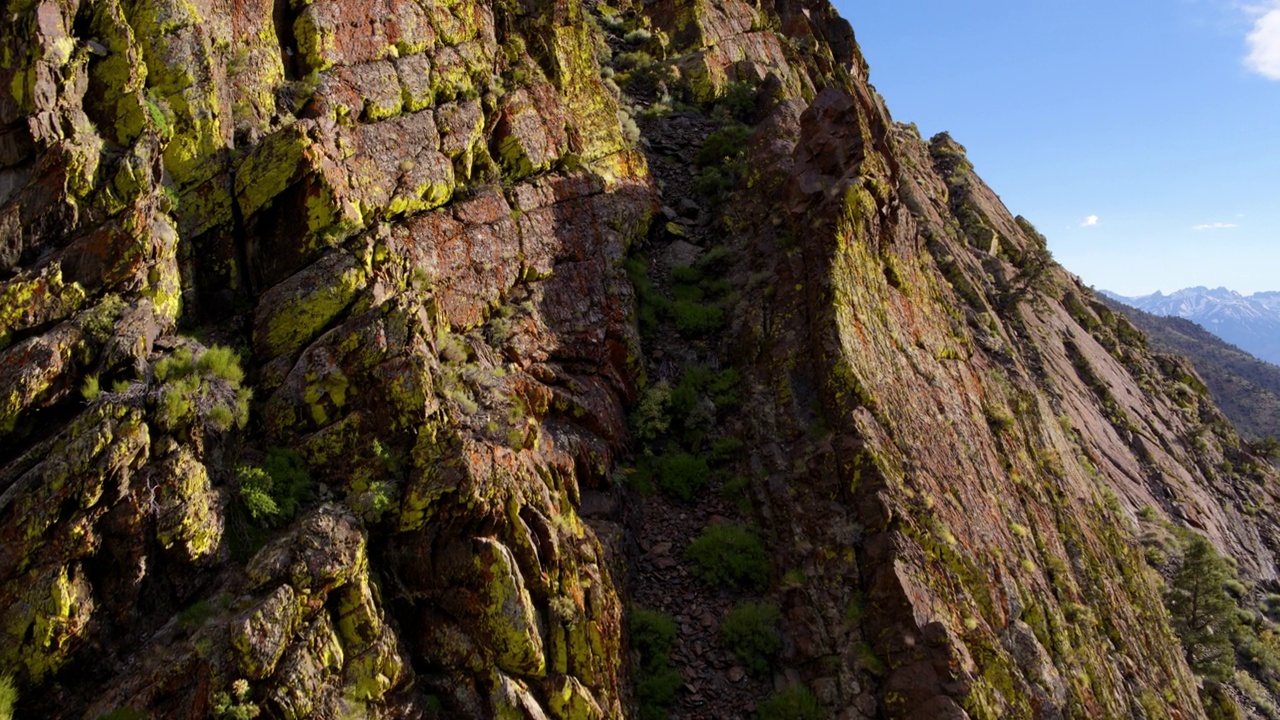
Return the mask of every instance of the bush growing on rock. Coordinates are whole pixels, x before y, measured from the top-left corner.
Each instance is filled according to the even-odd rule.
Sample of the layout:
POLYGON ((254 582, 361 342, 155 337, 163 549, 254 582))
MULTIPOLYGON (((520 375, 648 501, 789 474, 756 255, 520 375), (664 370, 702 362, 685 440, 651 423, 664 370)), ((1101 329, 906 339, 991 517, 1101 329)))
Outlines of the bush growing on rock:
POLYGON ((739 122, 748 123, 755 120, 758 90, 754 83, 744 80, 726 83, 718 98, 716 104, 716 113, 725 115, 739 122))
POLYGON ((666 492, 672 496, 685 502, 690 502, 706 487, 710 473, 709 467, 705 459, 681 452, 660 457, 657 461, 658 484, 666 492))
POLYGON ((734 187, 745 170, 745 150, 752 134, 751 129, 744 125, 734 123, 712 133, 707 137, 695 158, 695 165, 700 169, 694 183, 695 191, 713 201, 717 200, 734 187))
POLYGON ((239 496, 251 518, 261 526, 278 527, 288 523, 294 517, 311 490, 312 480, 302 460, 295 452, 280 447, 269 451, 262 467, 245 465, 238 468, 239 496))
POLYGON ((232 685, 230 692, 220 692, 214 695, 211 711, 214 717, 220 720, 250 720, 259 716, 260 708, 250 699, 251 687, 245 679, 238 679, 232 685))
POLYGON ((778 607, 770 603, 748 601, 736 605, 721 624, 720 633, 725 644, 751 673, 761 677, 769 672, 777 655, 782 649, 783 644, 778 628, 781 617, 778 607))
POLYGON ((242 427, 247 423, 251 390, 240 385, 245 377, 237 355, 228 348, 213 346, 196 355, 190 348, 183 348, 157 362, 152 373, 158 386, 153 395, 158 398, 158 413, 162 422, 173 431, 196 422, 203 422, 220 431, 228 430, 233 426, 242 427))
POLYGON ((825 720, 827 715, 812 692, 802 685, 794 685, 773 695, 758 707, 758 720, 825 720))
POLYGON ((731 164, 735 161, 740 159, 752 135, 752 129, 744 125, 735 123, 722 128, 708 135, 695 157, 695 164, 701 168, 711 166, 723 166, 731 164))
POLYGON ((669 657, 676 638, 676 625, 671 617, 663 613, 643 608, 633 608, 630 613, 629 629, 632 649, 639 655, 637 669, 636 694, 642 720, 665 720, 668 708, 672 705, 683 681, 679 673, 670 666, 669 657))
POLYGON ((731 524, 708 526, 687 548, 686 557, 694 566, 694 574, 710 585, 726 586, 744 590, 764 591, 768 584, 770 567, 763 543, 754 532, 741 525, 731 524))
POLYGON ((653 37, 651 32, 642 28, 638 28, 627 33, 623 38, 624 42, 630 45, 640 45, 649 42, 653 37))
POLYGON ((705 337, 722 328, 724 324, 724 310, 716 305, 707 305, 695 301, 677 300, 672 307, 677 331, 683 336, 690 338, 698 338, 705 337))

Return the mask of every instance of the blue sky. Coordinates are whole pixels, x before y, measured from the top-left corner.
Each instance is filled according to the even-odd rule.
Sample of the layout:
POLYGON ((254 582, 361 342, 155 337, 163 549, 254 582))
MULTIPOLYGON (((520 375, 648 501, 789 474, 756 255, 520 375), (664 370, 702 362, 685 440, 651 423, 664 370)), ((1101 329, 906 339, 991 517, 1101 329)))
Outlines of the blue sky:
POLYGON ((1014 213, 1026 216, 1047 236, 1056 258, 1090 285, 1132 295, 1203 285, 1241 291, 1280 290, 1280 0, 1107 0, 981 0, 969 3, 938 0, 836 0, 837 9, 851 22, 871 69, 871 79, 898 121, 915 122, 926 137, 945 129, 968 149, 970 161, 1014 213))

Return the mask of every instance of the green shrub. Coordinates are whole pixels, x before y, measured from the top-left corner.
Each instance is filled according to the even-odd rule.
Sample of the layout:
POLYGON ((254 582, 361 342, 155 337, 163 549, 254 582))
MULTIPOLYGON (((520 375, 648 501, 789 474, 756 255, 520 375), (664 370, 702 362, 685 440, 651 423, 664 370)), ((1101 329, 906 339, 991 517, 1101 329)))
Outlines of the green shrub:
POLYGON ((782 649, 782 639, 778 629, 781 617, 778 607, 770 603, 748 601, 739 604, 732 610, 721 624, 720 633, 725 644, 750 672, 758 676, 764 676, 771 670, 775 658, 782 649))
POLYGON ((671 405, 671 389, 665 382, 660 382, 642 390, 638 401, 629 418, 629 422, 632 438, 642 444, 652 443, 660 438, 667 432, 670 421, 667 408, 671 405))
POLYGON ((217 378, 231 383, 240 384, 244 378, 244 374, 239 364, 239 356, 228 348, 219 346, 212 346, 202 353, 196 363, 196 368, 200 374, 206 377, 217 378))
POLYGON ((677 637, 677 628, 674 619, 662 612, 636 607, 631 610, 629 626, 632 648, 641 654, 641 665, 651 664, 660 660, 665 663, 677 637))
POLYGON ((716 166, 709 166, 701 169, 694 177, 693 189, 696 193, 711 200, 716 200, 733 189, 736 183, 736 173, 728 172, 716 166))
POLYGON ((250 699, 251 689, 249 683, 243 679, 237 679, 232 685, 230 692, 219 692, 214 695, 211 709, 213 716, 219 720, 251 720, 260 714, 260 707, 250 699))
POLYGON ((724 245, 717 245, 710 249, 697 260, 695 264, 700 273, 718 276, 728 271, 732 260, 732 254, 724 245))
POLYGON ((179 626, 188 630, 197 628, 203 625, 214 613, 214 609, 208 600, 200 600, 180 612, 177 617, 179 626))
POLYGON ((740 399, 738 391, 738 386, 740 382, 740 376, 737 370, 729 368, 716 375, 706 388, 717 408, 723 410, 737 408, 740 404, 740 399))
POLYGON ((657 330, 660 315, 668 313, 670 302, 656 290, 648 276, 648 262, 643 256, 633 256, 626 261, 624 268, 636 294, 637 323, 642 336, 649 337, 657 330))
POLYGON ((682 302, 701 303, 708 297, 703 288, 697 285, 677 284, 672 287, 672 293, 673 299, 677 302, 682 302))
POLYGON ((101 392, 99 376, 95 374, 86 377, 81 389, 81 394, 85 401, 92 402, 100 396, 101 392))
POLYGON ((773 695, 759 706, 757 710, 759 720, 823 720, 828 717, 816 698, 808 688, 798 685, 794 685, 773 695))
POLYGON ((695 157, 695 164, 700 168, 725 165, 740 157, 744 153, 752 134, 751 128, 740 124, 731 124, 708 135, 695 157))
POLYGON ((686 549, 686 558, 694 564, 694 574, 710 585, 728 586, 746 590, 764 591, 768 584, 770 568, 764 545, 754 532, 739 524, 708 526, 686 549))
POLYGON ((711 472, 705 459, 686 453, 675 453, 658 458, 656 465, 658 484, 668 494, 685 502, 691 502, 706 486, 711 472))
POLYGON ((857 666, 878 677, 883 675, 886 669, 884 663, 876 654, 874 650, 869 643, 863 641, 855 644, 852 648, 853 653, 857 666))
POLYGON ((721 496, 736 507, 739 512, 745 515, 750 513, 752 509, 751 490, 751 483, 746 477, 735 476, 724 483, 721 489, 721 496))
POLYGON ((220 431, 228 430, 233 426, 242 427, 247 423, 252 392, 241 385, 244 377, 237 354, 226 348, 214 346, 204 350, 197 359, 190 348, 182 348, 157 362, 153 369, 153 377, 159 385, 155 392, 159 400, 157 411, 162 422, 172 431, 200 421, 220 431))
POLYGON ((648 68, 655 63, 651 55, 643 51, 629 51, 617 55, 614 60, 616 68, 620 70, 643 70, 648 68))
POLYGON ((679 423, 684 417, 693 412, 698 403, 700 395, 700 384, 690 371, 686 371, 681 380, 670 392, 670 413, 674 422, 679 423))
POLYGON ((623 38, 624 42, 631 45, 639 45, 649 42, 652 38, 652 32, 641 28, 628 32, 623 38))
POLYGON ((628 487, 635 492, 643 497, 650 497, 658 491, 654 480, 653 457, 649 455, 642 455, 637 460, 636 466, 629 471, 625 471, 625 480, 628 487))
POLYGON ((718 467, 724 467, 732 464, 741 454, 744 444, 742 440, 736 437, 724 437, 712 442, 710 453, 711 463, 718 467))
POLYGON ((683 677, 673 668, 667 666, 648 672, 642 672, 636 683, 636 692, 641 720, 665 720, 668 716, 667 710, 675 701, 677 694, 684 684, 683 677))
POLYGON ((744 80, 731 82, 725 85, 716 104, 716 111, 741 122, 750 122, 755 119, 757 103, 757 88, 753 83, 744 80))
POLYGON ((238 469, 239 491, 240 497, 251 517, 256 521, 262 524, 272 523, 280 514, 280 510, 272 494, 273 486, 272 477, 260 468, 249 466, 244 466, 238 469))
POLYGON ((14 707, 17 703, 18 695, 17 690, 11 677, 7 675, 0 675, 0 720, 13 720, 14 707))
POLYGON ((681 335, 691 338, 704 337, 722 328, 724 324, 724 310, 716 305, 706 305, 695 302, 678 300, 674 303, 673 312, 677 330, 681 335))
POLYGON ((683 684, 683 680, 679 673, 669 665, 670 653, 675 642, 677 629, 674 620, 664 613, 642 608, 631 608, 629 626, 632 649, 639 655, 636 689, 637 700, 640 707, 640 716, 646 720, 661 720, 666 718, 666 709, 670 707, 683 684))
POLYGON ((698 284, 703 278, 701 270, 693 266, 680 265, 676 266, 671 269, 671 277, 673 282, 687 284, 698 284))
POLYGON ((286 524, 295 517, 299 508, 309 495, 313 484, 304 462, 296 452, 282 448, 274 448, 269 451, 262 467, 242 466, 238 469, 239 493, 242 502, 254 521, 263 526, 278 527, 286 524))

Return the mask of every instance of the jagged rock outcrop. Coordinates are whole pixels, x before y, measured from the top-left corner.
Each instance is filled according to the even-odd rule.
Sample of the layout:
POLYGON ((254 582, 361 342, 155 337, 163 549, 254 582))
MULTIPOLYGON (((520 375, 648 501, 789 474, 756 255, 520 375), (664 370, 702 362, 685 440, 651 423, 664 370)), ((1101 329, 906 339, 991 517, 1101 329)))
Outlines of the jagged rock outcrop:
POLYGON ((625 440, 623 405, 634 393, 635 332, 628 320, 632 300, 618 261, 652 210, 644 163, 621 132, 617 101, 600 79, 595 31, 576 2, 552 7, 418 2, 179 3, 90 1, 11 3, 2 36, 0 215, 3 219, 2 405, 4 565, 0 572, 5 618, 0 671, 17 679, 24 713, 73 718, 132 708, 152 717, 197 717, 259 710, 280 718, 447 712, 470 716, 622 714, 621 609, 608 557, 577 514, 580 487, 601 484, 625 440), (241 353, 230 369, 213 351, 180 337, 198 329, 241 353), (284 486, 300 467, 312 489, 284 486), (185 351, 180 372, 165 364, 185 351))
POLYGON ((15 679, 21 717, 310 717, 621 718, 633 710, 623 626, 627 532, 628 406, 680 353, 645 358, 632 249, 664 250, 668 272, 721 243, 727 328, 695 350, 742 373, 737 463, 782 581, 768 582, 786 637, 777 684, 803 682, 834 717, 1200 717, 1205 713, 1136 535, 1154 516, 1203 530, 1252 582, 1275 581, 1274 472, 1254 462, 1183 362, 1148 352, 1140 335, 1053 264, 1033 227, 1010 216, 947 137, 927 143, 888 117, 846 22, 824 1, 667 0, 618 8, 567 2, 11 0, 0 38, 0 675, 15 679), (634 101, 695 114, 733 98, 757 125, 719 208, 705 209, 647 174, 662 138, 637 137, 634 101), (611 79, 624 60, 635 72, 625 94, 611 79), (703 224, 688 235, 672 207, 703 224))

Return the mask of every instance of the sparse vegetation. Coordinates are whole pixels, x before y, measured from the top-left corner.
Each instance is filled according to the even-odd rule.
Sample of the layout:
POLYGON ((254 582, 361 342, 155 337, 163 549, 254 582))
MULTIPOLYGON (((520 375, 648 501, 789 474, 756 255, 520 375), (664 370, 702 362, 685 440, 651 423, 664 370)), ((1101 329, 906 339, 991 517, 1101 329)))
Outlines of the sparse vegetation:
POLYGON ((745 170, 745 154, 752 132, 751 128, 739 123, 732 123, 708 135, 695 158, 695 164, 700 170, 694 182, 694 189, 700 194, 713 201, 717 201, 735 186, 745 170))
POLYGON ((773 695, 758 707, 757 711, 759 720, 825 720, 827 714, 811 691, 806 686, 794 685, 773 695))
POLYGON ((673 704, 683 683, 682 677, 670 664, 670 653, 676 638, 676 625, 671 617, 660 612, 641 608, 631 608, 629 627, 632 650, 639 656, 637 665, 636 698, 639 705, 640 717, 644 720, 665 720, 668 708, 673 704))
POLYGON ((214 346, 202 351, 198 356, 189 348, 182 348, 157 362, 152 371, 157 388, 151 393, 157 400, 157 413, 161 421, 172 431, 200 422, 220 431, 244 426, 248 420, 251 390, 241 385, 244 377, 237 354, 225 347, 214 346))
POLYGON ((213 716, 219 720, 251 720, 260 714, 260 707, 250 699, 251 688, 247 680, 241 678, 233 682, 230 692, 222 691, 214 695, 211 709, 213 716))
POLYGON ((705 337, 721 329, 724 324, 724 310, 718 306, 704 304, 694 301, 677 300, 673 307, 674 318, 677 331, 685 337, 696 338, 705 337))
POLYGON ((239 497, 244 507, 255 523, 265 527, 278 527, 286 524, 295 517, 299 508, 309 495, 313 484, 305 463, 296 452, 282 448, 274 448, 268 452, 265 460, 261 466, 241 465, 237 471, 239 497))
POLYGON ((720 634, 725 644, 751 673, 762 677, 769 672, 777 655, 782 649, 782 639, 778 629, 781 618, 778 606, 768 603, 748 601, 736 605, 720 625, 720 634))
POLYGON ((754 83, 744 80, 740 80, 726 84, 717 99, 714 114, 721 114, 741 123, 752 123, 756 118, 756 110, 758 90, 754 83))
POLYGON ((737 524, 708 526, 687 548, 686 557, 694 566, 693 571, 696 576, 711 585, 732 587, 745 590, 763 591, 768 586, 770 567, 764 546, 760 539, 752 530, 737 524))
POLYGON ((101 393, 100 383, 98 375, 94 374, 86 377, 84 382, 81 387, 81 394, 85 401, 91 403, 97 399, 101 393))
POLYGON ((668 494, 685 502, 691 502, 706 487, 710 473, 706 459, 683 452, 660 456, 656 461, 656 472, 659 486, 668 494))

